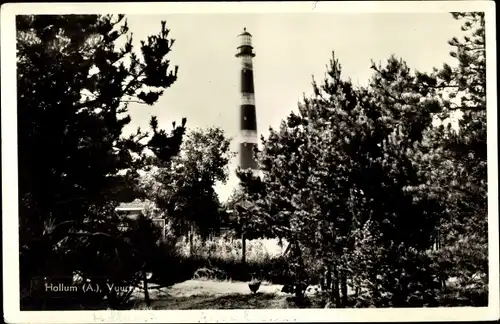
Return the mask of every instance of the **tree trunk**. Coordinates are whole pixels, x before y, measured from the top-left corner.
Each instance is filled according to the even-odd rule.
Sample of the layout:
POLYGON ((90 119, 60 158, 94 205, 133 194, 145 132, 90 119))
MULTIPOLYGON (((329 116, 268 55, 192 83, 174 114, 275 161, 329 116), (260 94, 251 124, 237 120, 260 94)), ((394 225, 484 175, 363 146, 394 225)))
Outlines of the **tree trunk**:
POLYGON ((143 273, 143 280, 144 298, 147 307, 151 307, 151 302, 148 289, 148 283, 147 274, 144 270, 143 273))
POLYGON ((299 281, 295 286, 295 293, 296 303, 297 307, 302 308, 304 305, 304 296, 303 285, 301 284, 301 280, 299 280, 299 281))
POLYGON ((326 290, 332 292, 332 275, 331 268, 330 265, 327 269, 326 274, 326 290))
POLYGON ((165 220, 163 223, 162 229, 162 233, 161 242, 164 242, 166 237, 166 225, 167 227, 165 220))
POLYGON ((296 305, 299 307, 304 307, 305 304, 304 291, 306 287, 304 287, 305 283, 305 268, 299 243, 296 238, 291 244, 293 244, 293 253, 295 258, 297 258, 298 263, 298 267, 295 278, 296 283, 295 284, 295 291, 296 305))
POLYGON ((333 291, 333 298, 337 309, 341 307, 340 293, 339 288, 340 281, 339 283, 339 275, 336 266, 334 266, 333 271, 333 285, 332 289, 333 291))
POLYGON ((347 279, 346 274, 343 270, 341 273, 341 280, 340 285, 341 283, 342 302, 342 307, 347 307, 348 299, 348 294, 347 279))
POLYGON ((354 278, 356 279, 353 279, 353 281, 355 288, 355 297, 358 298, 360 293, 361 287, 361 283, 359 279, 358 278, 354 278))
POLYGON ((378 281, 377 276, 377 272, 374 272, 371 276, 371 282, 372 280, 373 287, 372 292, 373 290, 373 295, 377 300, 380 297, 379 292, 378 281))
POLYGON ((329 287, 330 281, 328 277, 330 276, 330 273, 327 265, 324 263, 325 264, 324 267, 320 280, 321 290, 324 291, 329 291, 330 287, 330 285, 329 287))

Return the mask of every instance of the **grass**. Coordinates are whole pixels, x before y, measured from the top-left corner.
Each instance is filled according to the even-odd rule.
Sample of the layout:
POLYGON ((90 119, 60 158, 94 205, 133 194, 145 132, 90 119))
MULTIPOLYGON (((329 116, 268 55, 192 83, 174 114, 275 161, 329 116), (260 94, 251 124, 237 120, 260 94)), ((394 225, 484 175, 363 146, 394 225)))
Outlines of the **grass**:
POLYGON ((270 309, 287 308, 283 306, 284 297, 279 297, 273 294, 267 294, 259 293, 257 294, 248 294, 244 295, 240 294, 231 294, 219 296, 202 296, 180 297, 172 297, 153 302, 152 307, 153 310, 165 310, 174 309, 178 310, 209 309, 270 309))

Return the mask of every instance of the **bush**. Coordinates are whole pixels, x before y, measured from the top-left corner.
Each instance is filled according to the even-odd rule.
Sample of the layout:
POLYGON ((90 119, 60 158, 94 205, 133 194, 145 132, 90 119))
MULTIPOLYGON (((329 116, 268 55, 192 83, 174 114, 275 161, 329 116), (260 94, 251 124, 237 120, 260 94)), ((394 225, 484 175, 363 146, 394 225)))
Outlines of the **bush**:
POLYGON ((195 271, 194 276, 193 274, 193 279, 198 279, 219 280, 228 280, 228 278, 227 274, 223 271, 219 269, 215 268, 210 268, 202 267, 195 271))
POLYGON ((282 257, 267 257, 260 259, 252 258, 243 264, 240 258, 232 257, 223 257, 216 255, 207 256, 200 253, 190 256, 179 250, 179 244, 176 244, 172 241, 168 241, 163 245, 164 255, 157 258, 153 277, 151 281, 163 286, 170 286, 176 283, 191 279, 195 277, 204 277, 213 278, 224 280, 247 281, 252 277, 271 282, 275 284, 284 284, 290 282, 290 277, 288 273, 288 261, 282 257))
POLYGON ((245 281, 254 277, 277 284, 283 284, 288 283, 290 279, 287 260, 281 256, 283 248, 279 245, 277 240, 268 239, 246 240, 247 251, 245 264, 242 263, 241 253, 242 245, 241 239, 231 240, 220 238, 204 241, 197 236, 194 240, 194 254, 190 255, 189 242, 172 238, 166 239, 163 245, 164 255, 157 258, 158 262, 153 280, 158 284, 168 286, 193 278, 211 278, 225 280, 245 281))
POLYGON ((189 266, 179 249, 177 245, 177 239, 172 236, 167 236, 160 244, 157 255, 153 262, 152 267, 153 276, 152 276, 151 281, 162 286, 171 286, 177 283, 190 279, 192 275, 192 267, 189 266))

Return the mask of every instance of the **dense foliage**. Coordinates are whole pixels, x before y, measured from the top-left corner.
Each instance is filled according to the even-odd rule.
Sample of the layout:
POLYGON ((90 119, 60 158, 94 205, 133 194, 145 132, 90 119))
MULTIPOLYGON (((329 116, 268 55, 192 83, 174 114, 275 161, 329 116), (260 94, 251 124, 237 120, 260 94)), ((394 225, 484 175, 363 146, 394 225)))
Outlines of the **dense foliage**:
POLYGON ((189 232, 198 234, 206 238, 218 228, 224 215, 220 201, 215 189, 217 183, 225 183, 229 175, 228 163, 234 155, 230 150, 230 140, 219 127, 206 128, 189 131, 180 149, 180 154, 171 160, 169 164, 158 167, 144 177, 141 186, 147 197, 154 201, 160 209, 165 211, 176 236, 184 235, 189 232))
POLYGON ((172 68, 167 57, 174 42, 168 38, 169 31, 163 22, 159 33, 141 42, 140 51, 135 50, 124 16, 80 15, 55 16, 39 15, 35 16, 17 16, 17 70, 19 185, 20 258, 22 286, 29 287, 29 282, 34 276, 72 275, 76 270, 83 271, 86 260, 104 260, 91 263, 100 267, 99 276, 110 276, 115 269, 109 260, 116 256, 116 248, 125 246, 117 227, 118 221, 113 213, 116 203, 135 196, 134 188, 138 177, 137 170, 148 164, 166 163, 178 152, 184 131, 185 120, 170 133, 157 128, 156 118, 152 118, 152 133, 148 134, 140 130, 128 137, 121 136, 123 127, 130 122, 126 106, 132 101, 150 105, 156 102, 160 95, 176 81, 178 67, 172 68), (122 46, 116 45, 125 38, 122 46))
POLYGON ((459 112, 461 117, 458 123, 458 129, 439 127, 430 132, 425 152, 418 161, 425 171, 434 188, 439 188, 436 193, 445 209, 439 228, 439 248, 435 256, 440 271, 444 277, 454 277, 458 279, 458 292, 451 292, 461 298, 482 304, 486 303, 488 284, 488 226, 487 189, 486 78, 485 20, 483 12, 475 13, 453 13, 454 18, 464 21, 462 28, 464 34, 461 40, 457 36, 448 42, 453 49, 449 54, 457 60, 455 68, 445 65, 433 75, 429 77, 429 81, 436 89, 445 89, 440 92, 443 105, 440 118, 445 118, 459 112))
MULTIPOLYGON (((271 129, 268 138, 262 138, 263 150, 256 153, 263 174, 262 178, 255 178, 249 173, 239 172, 245 199, 251 202, 253 228, 266 232, 270 227, 276 237, 285 237, 292 245, 290 266, 296 275, 296 288, 319 270, 306 260, 321 260, 332 302, 338 307, 351 305, 348 296, 349 287, 354 292, 354 306, 437 306, 450 291, 446 284, 448 279, 457 277, 462 289, 452 292, 470 304, 485 304, 487 289, 486 131, 484 17, 482 13, 454 14, 454 18, 464 20, 463 32, 468 33, 461 42, 455 37, 449 44, 457 49, 450 54, 458 60, 457 68, 447 65, 431 74, 412 72, 403 61, 393 56, 384 64, 372 64, 374 73, 367 87, 356 87, 341 78, 341 67, 334 56, 321 86, 313 81, 313 94, 299 103, 298 112, 291 113, 277 130, 271 129), (454 111, 460 111, 462 115, 457 129, 446 123, 454 111)), ((296 297, 301 297, 301 289, 296 289, 296 297)))

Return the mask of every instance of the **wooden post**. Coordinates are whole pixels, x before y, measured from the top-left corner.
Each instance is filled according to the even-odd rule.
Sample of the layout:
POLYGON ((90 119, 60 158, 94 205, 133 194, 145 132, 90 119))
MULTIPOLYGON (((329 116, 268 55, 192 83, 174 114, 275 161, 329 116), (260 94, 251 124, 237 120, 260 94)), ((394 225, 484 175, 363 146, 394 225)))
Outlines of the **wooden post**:
POLYGON ((143 271, 143 279, 144 297, 145 303, 147 307, 149 307, 151 306, 151 302, 148 289, 148 280, 146 271, 143 271))
POLYGON ((194 235, 194 229, 193 225, 190 225, 189 237, 190 251, 190 255, 193 256, 194 250, 194 241, 193 243, 194 235))

